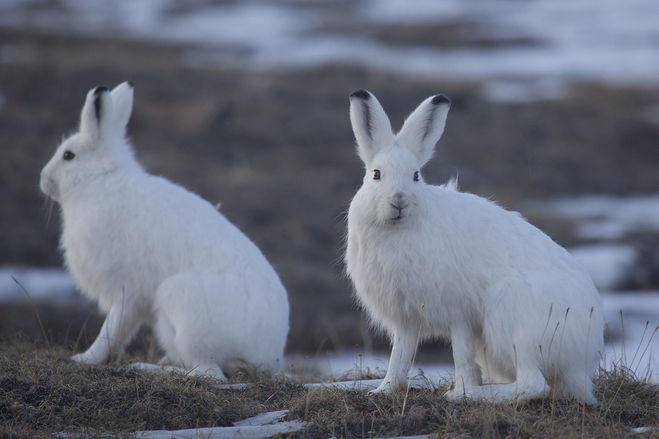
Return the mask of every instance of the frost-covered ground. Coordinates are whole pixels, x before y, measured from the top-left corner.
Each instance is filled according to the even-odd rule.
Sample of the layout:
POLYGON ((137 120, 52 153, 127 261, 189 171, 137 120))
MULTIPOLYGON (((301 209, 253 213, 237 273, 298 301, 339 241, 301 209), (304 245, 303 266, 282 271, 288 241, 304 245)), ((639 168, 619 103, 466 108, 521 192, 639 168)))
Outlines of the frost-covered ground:
MULTIPOLYGON (((565 80, 590 80, 631 84, 659 82, 659 52, 655 48, 659 35, 659 3, 653 0, 631 0, 627 2, 582 0, 521 2, 513 0, 440 1, 420 0, 405 2, 394 0, 368 0, 357 2, 272 2, 261 0, 219 3, 209 2, 179 2, 172 0, 93 2, 74 0, 55 2, 0 0, 0 26, 44 29, 57 32, 189 44, 188 63, 192 65, 217 64, 262 70, 311 67, 334 62, 344 62, 429 77, 487 80, 487 93, 492 99, 523 100, 561 96, 565 89, 565 80), (442 47, 434 41, 414 45, 390 37, 397 29, 423 26, 429 34, 446 29, 457 43, 442 47), (390 31, 372 31, 384 28, 390 31)), ((0 63, 11 61, 11 46, 0 49, 0 63)))

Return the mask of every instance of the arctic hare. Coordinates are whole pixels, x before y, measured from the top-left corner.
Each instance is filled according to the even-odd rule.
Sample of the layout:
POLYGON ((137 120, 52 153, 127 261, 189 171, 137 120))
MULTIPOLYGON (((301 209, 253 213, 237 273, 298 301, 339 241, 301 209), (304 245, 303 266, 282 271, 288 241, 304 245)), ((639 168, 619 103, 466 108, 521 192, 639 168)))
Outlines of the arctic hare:
POLYGON ((120 354, 142 323, 151 324, 166 355, 165 360, 221 379, 243 366, 273 372, 283 358, 283 351, 289 327, 289 306, 286 292, 277 275, 257 246, 210 204, 191 192, 163 178, 146 173, 134 157, 132 149, 125 137, 125 130, 132 110, 133 84, 125 81, 111 91, 102 86, 89 90, 81 114, 79 131, 64 141, 41 172, 40 186, 43 192, 60 204, 63 221, 61 244, 66 264, 82 292, 98 302, 100 308, 107 316, 98 336, 88 350, 73 357, 74 361, 90 364, 102 363, 112 354, 120 354))
POLYGON ((424 184, 420 169, 429 160, 445 126, 451 101, 443 95, 430 96, 409 116, 398 134, 393 133, 388 117, 374 95, 363 89, 350 95, 350 117, 357 144, 357 151, 366 168, 363 184, 354 197, 349 208, 347 246, 345 261, 359 300, 375 324, 388 334, 393 344, 388 370, 382 383, 374 392, 390 391, 406 386, 407 376, 418 343, 426 339, 441 338, 451 341, 455 368, 455 388, 446 395, 450 398, 468 397, 501 401, 542 397, 551 389, 560 397, 571 397, 593 403, 592 377, 603 347, 603 320, 599 294, 589 276, 565 250, 515 212, 507 211, 493 202, 475 195, 458 191, 454 181, 442 187, 424 184), (485 386, 483 374, 490 380, 485 386))

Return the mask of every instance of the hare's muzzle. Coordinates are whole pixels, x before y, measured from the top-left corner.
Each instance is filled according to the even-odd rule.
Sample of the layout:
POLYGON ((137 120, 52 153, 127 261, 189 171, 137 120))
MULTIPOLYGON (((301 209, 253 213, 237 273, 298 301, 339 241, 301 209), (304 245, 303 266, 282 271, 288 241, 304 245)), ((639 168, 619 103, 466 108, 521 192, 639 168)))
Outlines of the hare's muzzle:
POLYGON ((392 220, 397 221, 402 220, 405 216, 405 210, 409 205, 409 201, 408 203, 407 198, 402 192, 398 192, 391 198, 390 205, 393 210, 393 215, 392 220))
POLYGON ((55 198, 56 190, 56 185, 54 181, 45 174, 42 169, 40 176, 40 188, 43 193, 51 198, 55 198))

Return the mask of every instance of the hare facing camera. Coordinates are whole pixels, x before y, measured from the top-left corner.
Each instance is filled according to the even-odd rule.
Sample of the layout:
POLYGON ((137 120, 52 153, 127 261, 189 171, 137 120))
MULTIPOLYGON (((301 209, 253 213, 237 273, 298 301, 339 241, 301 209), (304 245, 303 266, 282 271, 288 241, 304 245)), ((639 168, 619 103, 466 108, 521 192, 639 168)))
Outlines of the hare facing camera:
POLYGON ((125 81, 111 91, 103 87, 89 90, 81 114, 79 131, 64 141, 41 172, 40 186, 44 193, 60 204, 63 226, 60 245, 68 268, 82 292, 98 302, 100 308, 107 316, 98 336, 88 350, 73 357, 75 361, 90 364, 105 362, 110 355, 120 355, 141 324, 151 324, 168 361, 197 372, 222 378, 244 366, 268 372, 276 371, 281 360, 289 327, 289 306, 286 292, 277 275, 257 246, 210 204, 198 196, 163 178, 146 173, 136 160, 125 134, 133 103, 133 84, 125 81))
POLYGON ((458 191, 455 180, 441 187, 424 183, 420 170, 432 156, 435 145, 442 135, 450 105, 449 99, 441 95, 429 97, 409 116, 398 133, 394 134, 387 116, 375 96, 362 89, 350 95, 350 117, 359 155, 365 166, 363 183, 350 204, 345 262, 359 301, 375 325, 387 333, 392 343, 392 351, 386 376, 375 392, 392 391, 405 387, 417 346, 423 340, 441 338, 451 342, 455 369, 455 386, 446 397, 501 401, 553 396, 595 403, 592 379, 603 348, 603 319, 599 294, 589 276, 564 249, 517 213, 505 210, 493 202, 475 195, 458 191))

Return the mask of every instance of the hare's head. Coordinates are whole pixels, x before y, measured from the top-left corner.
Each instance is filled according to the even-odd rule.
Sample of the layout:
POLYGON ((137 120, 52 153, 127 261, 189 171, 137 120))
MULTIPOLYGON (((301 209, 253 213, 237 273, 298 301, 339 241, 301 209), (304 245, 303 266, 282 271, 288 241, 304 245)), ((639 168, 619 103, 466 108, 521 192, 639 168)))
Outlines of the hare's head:
POLYGON ((363 184, 355 198, 361 206, 359 214, 363 216, 365 221, 378 224, 398 224, 403 222, 415 212, 424 183, 420 171, 423 166, 431 157, 436 143, 443 133, 450 104, 449 99, 442 95, 432 96, 422 102, 419 106, 406 120, 398 134, 393 133, 389 119, 375 96, 366 90, 358 90, 350 95, 350 117, 357 144, 357 152, 365 165, 366 171, 363 184))
POLYGON ((79 131, 63 141, 56 151, 54 155, 42 170, 40 181, 41 190, 50 197, 58 201, 69 192, 85 186, 88 182, 123 167, 139 166, 134 159, 132 151, 125 138, 125 130, 132 110, 133 98, 133 84, 125 81, 110 91, 104 87, 96 87, 88 92, 80 117, 79 131))

